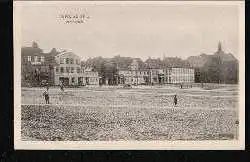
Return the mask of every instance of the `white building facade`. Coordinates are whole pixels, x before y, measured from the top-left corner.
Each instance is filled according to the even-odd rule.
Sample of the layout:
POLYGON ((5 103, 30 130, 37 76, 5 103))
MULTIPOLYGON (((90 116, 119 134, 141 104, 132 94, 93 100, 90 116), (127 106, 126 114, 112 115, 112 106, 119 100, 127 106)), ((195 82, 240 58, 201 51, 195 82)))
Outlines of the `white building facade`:
POLYGON ((194 83, 195 81, 195 73, 193 68, 166 68, 165 70, 165 74, 164 79, 165 77, 165 83, 175 84, 182 83, 194 83))
POLYGON ((54 85, 59 85, 61 81, 65 85, 84 85, 99 84, 99 81, 98 72, 88 71, 85 72, 83 68, 81 66, 81 62, 80 57, 75 54, 71 52, 63 52, 55 56, 55 60, 58 65, 56 66, 54 66, 54 85))

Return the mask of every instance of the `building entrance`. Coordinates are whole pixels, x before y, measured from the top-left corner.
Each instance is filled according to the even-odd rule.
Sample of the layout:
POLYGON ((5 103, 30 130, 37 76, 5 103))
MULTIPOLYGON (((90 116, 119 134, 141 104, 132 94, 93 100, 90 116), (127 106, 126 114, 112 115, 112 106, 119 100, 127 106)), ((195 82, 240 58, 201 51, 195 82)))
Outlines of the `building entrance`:
POLYGON ((61 82, 66 86, 70 85, 69 84, 69 78, 64 77, 60 77, 59 80, 61 82))

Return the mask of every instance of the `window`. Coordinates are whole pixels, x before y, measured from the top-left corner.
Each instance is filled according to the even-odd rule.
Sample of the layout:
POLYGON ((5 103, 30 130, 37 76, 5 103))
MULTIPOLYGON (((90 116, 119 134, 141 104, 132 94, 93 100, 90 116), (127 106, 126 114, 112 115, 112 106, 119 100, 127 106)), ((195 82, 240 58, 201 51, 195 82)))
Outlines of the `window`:
POLYGON ((78 66, 77 71, 77 73, 80 73, 80 68, 78 66))
POLYGON ((74 67, 71 67, 71 73, 74 73, 74 67))
POLYGON ((70 67, 66 67, 66 72, 69 73, 70 73, 70 67))
POLYGON ((46 67, 45 66, 41 66, 41 72, 46 72, 46 67))
POLYGON ((37 61, 40 62, 41 62, 41 57, 38 57, 37 55, 37 61))
POLYGON ((56 68, 56 72, 60 71, 59 70, 57 66, 56 68))
POLYGON ((61 67, 60 70, 61 73, 64 73, 64 67, 61 67))
POLYGON ((66 64, 69 64, 69 58, 66 58, 66 64))
POLYGON ((44 62, 44 56, 41 56, 41 62, 44 62))
POLYGON ((70 60, 70 64, 73 64, 74 61, 72 57, 70 60))
POLYGON ((28 56, 28 61, 31 62, 31 56, 28 56))
POLYGON ((34 62, 37 62, 38 60, 38 56, 34 56, 34 62))
POLYGON ((75 78, 73 76, 72 78, 72 83, 76 82, 75 81, 75 78))
POLYGON ((64 64, 64 59, 62 58, 60 58, 60 64, 64 64))

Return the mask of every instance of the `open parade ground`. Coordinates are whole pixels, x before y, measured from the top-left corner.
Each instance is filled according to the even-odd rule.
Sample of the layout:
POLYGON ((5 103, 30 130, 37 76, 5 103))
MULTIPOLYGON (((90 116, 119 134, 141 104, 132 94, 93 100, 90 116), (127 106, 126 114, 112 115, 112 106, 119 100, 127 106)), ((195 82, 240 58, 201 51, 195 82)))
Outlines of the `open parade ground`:
POLYGON ((46 88, 22 88, 21 127, 22 140, 75 141, 90 141, 97 140, 101 141, 132 140, 232 140, 237 138, 237 131, 239 92, 238 85, 227 85, 222 87, 213 89, 203 89, 199 87, 187 88, 180 89, 179 87, 167 86, 154 86, 134 87, 126 89, 118 86, 109 87, 107 86, 99 87, 65 88, 64 93, 57 87, 49 88, 50 104, 45 104, 43 93, 46 88), (175 107, 173 97, 176 93, 178 101, 175 107))

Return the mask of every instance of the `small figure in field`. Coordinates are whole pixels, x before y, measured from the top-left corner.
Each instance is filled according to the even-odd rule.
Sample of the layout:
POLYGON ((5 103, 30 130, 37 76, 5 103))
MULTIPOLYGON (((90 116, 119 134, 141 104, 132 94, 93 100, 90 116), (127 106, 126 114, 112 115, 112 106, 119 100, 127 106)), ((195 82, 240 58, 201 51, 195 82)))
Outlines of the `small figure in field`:
POLYGON ((64 91, 64 86, 62 80, 60 83, 60 87, 61 91, 64 91))
POLYGON ((47 104, 49 104, 49 91, 48 93, 49 87, 47 86, 45 91, 44 91, 43 95, 45 98, 46 105, 47 104))
POLYGON ((177 95, 174 95, 174 104, 176 107, 177 103, 177 95))
POLYGON ((181 90, 183 87, 182 83, 180 86, 181 90))

